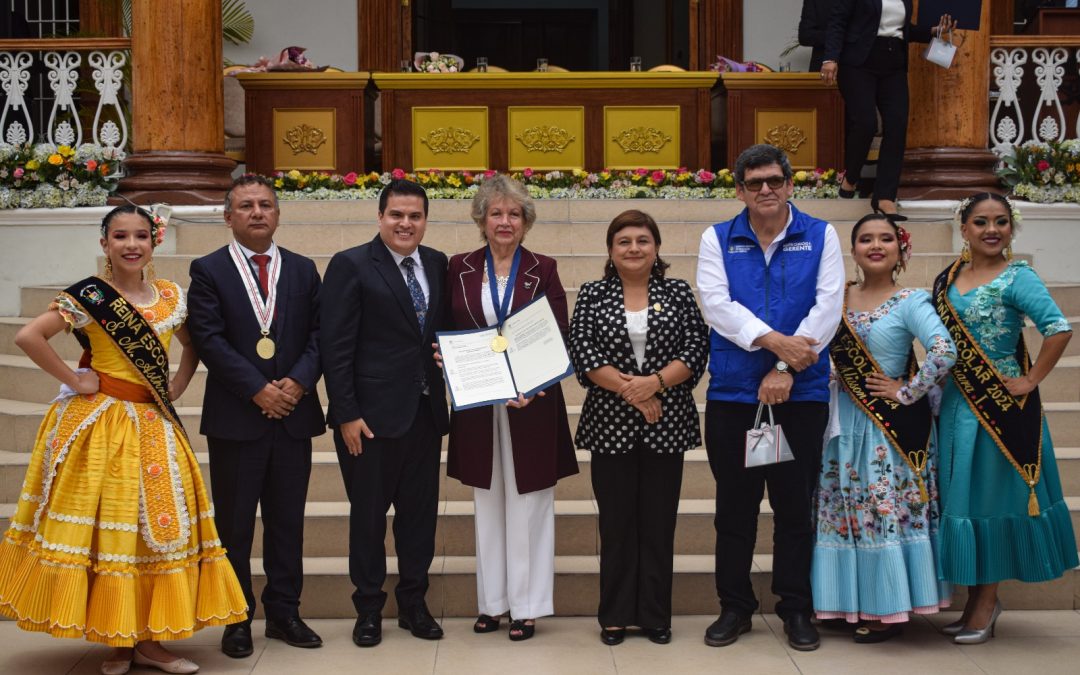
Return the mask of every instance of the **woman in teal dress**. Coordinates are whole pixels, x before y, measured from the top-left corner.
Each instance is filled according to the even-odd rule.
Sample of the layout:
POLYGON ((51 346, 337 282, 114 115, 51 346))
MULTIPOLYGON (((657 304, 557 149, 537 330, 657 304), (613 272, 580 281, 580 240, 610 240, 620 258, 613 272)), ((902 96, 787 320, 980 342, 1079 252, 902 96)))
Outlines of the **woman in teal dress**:
POLYGON ((912 614, 937 613, 949 594, 938 582, 932 540, 938 520, 935 472, 936 441, 927 396, 945 376, 957 357, 955 349, 925 290, 898 287, 895 280, 910 255, 910 235, 881 214, 861 218, 852 231, 852 256, 863 278, 848 286, 843 321, 830 347, 837 373, 828 441, 825 446, 817 495, 817 531, 811 574, 815 612, 819 619, 866 623, 855 631, 855 642, 877 643, 898 635, 912 614), (922 366, 914 373, 913 339, 918 339, 928 353, 922 366))
POLYGON ((1016 217, 1010 202, 998 194, 982 193, 962 201, 957 211, 965 247, 959 259, 936 279, 934 290, 936 307, 957 345, 960 357, 944 389, 939 422, 939 480, 942 514, 939 532, 939 574, 943 580, 971 587, 961 620, 943 628, 959 644, 981 643, 991 636, 1001 609, 997 596, 997 583, 1008 578, 1034 583, 1055 579, 1079 563, 1068 507, 1063 498, 1051 438, 1038 396, 1038 384, 1052 371, 1071 337, 1071 328, 1043 283, 1026 262, 1010 260, 1016 217), (1036 360, 1031 366, 1021 338, 1025 317, 1030 318, 1044 338, 1036 360))

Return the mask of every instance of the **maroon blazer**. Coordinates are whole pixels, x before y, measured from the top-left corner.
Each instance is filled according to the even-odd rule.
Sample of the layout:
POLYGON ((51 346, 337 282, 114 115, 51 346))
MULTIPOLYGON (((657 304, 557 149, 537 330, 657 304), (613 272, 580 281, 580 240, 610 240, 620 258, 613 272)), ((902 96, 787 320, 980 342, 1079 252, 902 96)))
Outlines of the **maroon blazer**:
MULTIPOLYGON (((578 472, 561 385, 557 383, 545 390, 545 397, 536 396, 524 409, 508 408, 508 414, 518 492, 522 494, 541 490, 554 486, 558 479, 578 472)), ((486 489, 491 488, 493 445, 493 407, 486 406, 451 412, 447 468, 448 475, 470 486, 486 489)), ((455 255, 450 259, 446 286, 450 305, 450 322, 452 329, 461 330, 488 326, 483 310, 481 293, 485 264, 485 247, 471 253, 455 255)), ((566 296, 558 275, 556 262, 551 258, 533 253, 522 247, 522 257, 514 288, 511 312, 545 293, 565 339, 569 328, 566 296)))

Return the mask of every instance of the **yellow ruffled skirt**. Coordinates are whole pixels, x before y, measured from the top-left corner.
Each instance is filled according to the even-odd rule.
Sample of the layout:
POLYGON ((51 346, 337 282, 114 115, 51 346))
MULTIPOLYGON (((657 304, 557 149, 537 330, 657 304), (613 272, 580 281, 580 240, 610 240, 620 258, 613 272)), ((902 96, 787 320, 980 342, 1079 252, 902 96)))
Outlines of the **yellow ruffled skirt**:
POLYGON ((16 620, 22 629, 125 647, 144 640, 179 640, 204 627, 234 623, 246 619, 246 601, 216 533, 212 510, 195 456, 182 432, 174 428, 154 404, 121 401, 100 393, 68 398, 51 406, 37 436, 16 512, 0 546, 0 612, 16 620))

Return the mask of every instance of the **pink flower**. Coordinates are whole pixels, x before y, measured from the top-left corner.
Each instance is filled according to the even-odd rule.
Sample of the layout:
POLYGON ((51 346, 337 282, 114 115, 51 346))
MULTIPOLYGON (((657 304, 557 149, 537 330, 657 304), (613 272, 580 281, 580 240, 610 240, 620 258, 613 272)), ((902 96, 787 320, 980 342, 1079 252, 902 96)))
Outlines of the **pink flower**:
POLYGON ((651 178, 654 183, 659 184, 663 182, 666 174, 663 170, 656 170, 651 174, 651 178))
POLYGON ((348 186, 352 186, 356 184, 358 176, 356 172, 349 172, 342 177, 343 182, 348 186))
POLYGON ((391 173, 392 178, 397 179, 401 179, 405 178, 405 172, 399 168, 394 168, 391 173))
POLYGON ((703 184, 707 184, 712 182, 715 178, 715 174, 707 170, 703 169, 698 171, 696 177, 698 182, 703 184))
POLYGON ((495 175, 497 171, 489 169, 483 172, 483 174, 485 178, 489 178, 495 175))
POLYGON ((1047 171, 1050 167, 1050 163, 1045 159, 1039 161, 1036 165, 1039 171, 1047 171))
POLYGON ((534 171, 530 168, 525 168, 522 173, 525 178, 529 178, 533 175, 534 171))
POLYGON ((22 178, 25 172, 23 168, 21 167, 17 167, 13 172, 14 178, 18 179, 22 178))
POLYGON ((86 168, 88 171, 93 172, 97 169, 98 163, 96 160, 91 159, 86 162, 86 168))
POLYGON ((634 171, 635 175, 643 176, 647 175, 649 173, 647 169, 643 168, 639 168, 634 171))

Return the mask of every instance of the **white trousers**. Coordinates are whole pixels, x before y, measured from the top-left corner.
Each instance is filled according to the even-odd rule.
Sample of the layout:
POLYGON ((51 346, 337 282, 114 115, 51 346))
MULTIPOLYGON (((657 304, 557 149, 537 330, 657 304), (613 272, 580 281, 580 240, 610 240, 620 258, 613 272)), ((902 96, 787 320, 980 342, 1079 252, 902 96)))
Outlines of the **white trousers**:
POLYGON ((517 491, 507 411, 504 407, 495 405, 493 419, 493 464, 491 490, 474 489, 477 566, 477 590, 479 613, 498 616, 508 611, 516 619, 533 619, 553 614, 554 554, 554 487, 522 495, 517 491))

